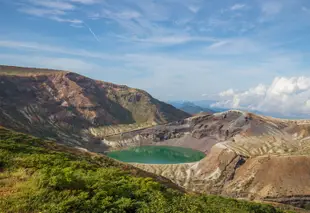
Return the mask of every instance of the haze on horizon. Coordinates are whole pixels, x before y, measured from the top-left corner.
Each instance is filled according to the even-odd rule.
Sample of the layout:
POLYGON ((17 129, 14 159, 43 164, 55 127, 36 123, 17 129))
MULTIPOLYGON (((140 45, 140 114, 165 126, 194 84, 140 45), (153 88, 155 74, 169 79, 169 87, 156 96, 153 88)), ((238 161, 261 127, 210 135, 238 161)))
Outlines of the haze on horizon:
POLYGON ((73 71, 93 78, 112 82, 146 90, 161 100, 193 100, 214 99, 219 101, 213 105, 217 107, 247 109, 268 112, 277 112, 284 115, 297 114, 306 115, 310 114, 310 64, 309 60, 310 48, 309 38, 310 28, 310 2, 306 0, 259 0, 249 1, 227 0, 219 1, 189 0, 185 1, 169 0, 158 1, 154 0, 28 0, 0 0, 0 64, 61 69, 73 71))

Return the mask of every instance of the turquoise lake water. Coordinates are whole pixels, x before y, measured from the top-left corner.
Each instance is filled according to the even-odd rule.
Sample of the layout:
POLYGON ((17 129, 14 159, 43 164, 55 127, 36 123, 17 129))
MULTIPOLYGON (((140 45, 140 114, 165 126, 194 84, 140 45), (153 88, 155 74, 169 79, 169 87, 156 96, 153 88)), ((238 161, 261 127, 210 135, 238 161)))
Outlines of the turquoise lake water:
POLYGON ((133 163, 156 164, 174 164, 194 162, 198 161, 205 157, 205 154, 199 151, 194 150, 186 148, 179 147, 157 146, 144 146, 131 148, 125 150, 109 152, 107 155, 112 158, 116 159, 123 162, 133 163))

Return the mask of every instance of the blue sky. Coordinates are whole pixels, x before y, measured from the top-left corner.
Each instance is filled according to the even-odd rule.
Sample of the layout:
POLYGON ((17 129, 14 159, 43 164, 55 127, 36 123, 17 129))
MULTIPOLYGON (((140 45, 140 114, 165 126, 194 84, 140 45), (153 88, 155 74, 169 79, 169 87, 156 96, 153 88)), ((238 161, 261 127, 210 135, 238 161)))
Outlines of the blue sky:
MULTIPOLYGON (((230 91, 250 91, 258 85, 266 85, 266 92, 278 76, 288 80, 281 83, 299 84, 296 80, 303 75, 306 79, 310 77, 310 0, 157 0, 8 0, 0 0, 0 64, 43 67, 70 70, 93 78, 144 89, 162 100, 178 100, 182 99, 193 100, 221 98, 228 95, 222 91, 229 91, 232 99, 237 99, 230 91)), ((302 102, 306 103, 309 97, 304 94, 302 102)), ((232 106, 224 99, 223 106, 232 106)))

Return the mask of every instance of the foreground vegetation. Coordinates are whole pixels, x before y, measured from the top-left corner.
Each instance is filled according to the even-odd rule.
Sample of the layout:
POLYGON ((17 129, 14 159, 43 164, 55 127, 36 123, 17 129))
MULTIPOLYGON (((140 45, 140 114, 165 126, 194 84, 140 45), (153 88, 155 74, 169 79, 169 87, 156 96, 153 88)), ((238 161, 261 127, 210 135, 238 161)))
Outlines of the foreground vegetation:
POLYGON ((169 213, 174 212, 207 212, 214 213, 219 212, 236 213, 240 212, 267 213, 277 213, 284 212, 271 206, 213 196, 202 196, 185 194, 181 192, 170 182, 162 178, 153 176, 142 171, 124 164, 118 163, 108 158, 93 154, 86 153, 61 146, 22 134, 0 128, 0 212, 58 212, 116 212, 151 212, 158 213, 165 212, 169 213))

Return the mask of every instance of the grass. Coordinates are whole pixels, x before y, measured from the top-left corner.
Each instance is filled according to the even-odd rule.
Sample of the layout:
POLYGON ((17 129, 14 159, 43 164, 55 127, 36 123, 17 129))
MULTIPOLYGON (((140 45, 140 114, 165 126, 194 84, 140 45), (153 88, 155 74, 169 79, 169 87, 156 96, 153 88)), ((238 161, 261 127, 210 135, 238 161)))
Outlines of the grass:
POLYGON ((174 185, 161 177, 157 177, 125 164, 119 163, 109 158, 95 154, 87 153, 29 136, 4 129, 0 127, 0 212, 7 213, 14 212, 53 212, 57 213, 74 212, 109 212, 113 213, 130 212, 152 212, 157 213, 190 212, 197 213, 201 212, 212 213, 244 213, 248 212, 255 213, 278 213, 285 212, 270 205, 261 204, 219 197, 188 194, 182 192, 174 185))

